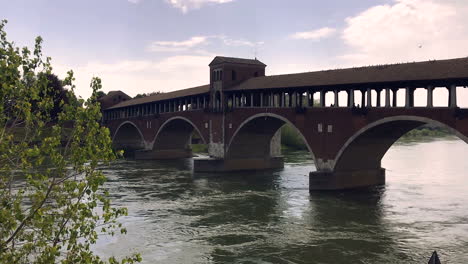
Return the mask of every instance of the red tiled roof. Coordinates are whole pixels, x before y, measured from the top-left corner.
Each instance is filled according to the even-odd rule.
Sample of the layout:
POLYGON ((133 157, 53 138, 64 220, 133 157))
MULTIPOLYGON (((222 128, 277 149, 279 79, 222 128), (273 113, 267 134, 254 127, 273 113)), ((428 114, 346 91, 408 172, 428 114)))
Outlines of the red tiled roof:
POLYGON ((216 56, 213 60, 209 65, 210 66, 218 64, 227 63, 240 64, 255 65, 266 66, 265 64, 260 61, 256 59, 248 59, 238 58, 228 57, 216 56))
POLYGON ((267 76, 248 79, 236 86, 231 87, 226 90, 242 90, 265 89, 311 87, 318 87, 342 85, 355 85, 371 83, 387 83, 405 81, 447 80, 448 79, 468 79, 468 58, 461 58, 457 59, 443 60, 421 62, 398 64, 375 66, 321 71, 302 73, 281 75, 267 76))
MULTIPOLYGON (((426 81, 449 80, 460 79, 468 81, 468 57, 464 58, 408 63, 363 67, 290 74, 258 77, 249 79, 236 86, 224 89, 228 91, 266 89, 297 88, 310 88, 317 87, 336 86, 374 84, 384 84, 409 81, 426 81)), ((129 100, 118 104, 108 109, 111 109, 159 101, 208 93, 211 85, 204 85, 196 87, 129 100)), ((243 63, 261 65, 265 65, 257 60, 243 59, 224 57, 215 57, 211 64, 224 63, 243 63)))
POLYGON ((200 86, 166 93, 162 93, 145 97, 128 100, 115 105, 107 109, 112 109, 124 107, 129 106, 142 104, 160 101, 167 100, 175 98, 191 96, 207 93, 209 92, 210 85, 204 85, 200 86))

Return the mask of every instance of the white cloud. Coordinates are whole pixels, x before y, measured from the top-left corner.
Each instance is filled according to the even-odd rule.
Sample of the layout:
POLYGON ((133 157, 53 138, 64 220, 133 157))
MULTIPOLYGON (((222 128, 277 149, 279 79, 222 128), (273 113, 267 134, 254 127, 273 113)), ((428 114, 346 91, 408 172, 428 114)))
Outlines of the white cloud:
POLYGON ((183 13, 187 13, 189 11, 194 9, 198 9, 205 5, 210 4, 221 4, 228 3, 233 1, 235 0, 166 0, 169 4, 176 8, 180 9, 183 13))
POLYGON ((296 39, 314 40, 318 40, 332 36, 336 31, 336 29, 328 27, 324 27, 319 29, 305 32, 298 32, 291 35, 291 38, 296 39))
POLYGON ((252 47, 262 45, 265 43, 263 42, 254 42, 243 39, 233 39, 223 35, 215 35, 213 36, 196 36, 184 41, 155 41, 150 44, 147 48, 148 51, 153 52, 177 52, 190 50, 199 46, 208 44, 210 43, 209 39, 221 41, 224 45, 229 46, 233 46, 237 47, 244 46, 252 47))
POLYGON ((230 46, 244 46, 253 47, 257 46, 262 45, 265 43, 263 42, 254 42, 243 39, 232 39, 228 37, 224 36, 219 36, 215 37, 218 38, 222 40, 225 45, 230 46))
POLYGON ((171 52, 188 50, 189 49, 202 44, 206 44, 208 37, 204 36, 194 36, 188 40, 182 41, 156 41, 150 44, 148 48, 149 51, 156 52, 171 52))
POLYGON ((126 0, 129 2, 133 4, 137 4, 142 1, 140 0, 126 0))
MULTIPOLYGON (((342 66, 355 66, 418 61, 464 57, 468 56, 468 23, 466 23, 466 14, 468 10, 468 1, 464 0, 396 0, 391 4, 374 6, 355 16, 346 19, 347 24, 341 36, 348 47, 348 51, 339 57, 342 66)), ((459 95, 459 100, 462 105, 468 103, 468 91, 464 88, 459 95)), ((434 96, 435 104, 446 105, 444 97, 434 96)), ((417 104, 424 105, 426 98, 422 96, 415 99, 417 104)), ((398 101, 404 100, 403 95, 398 101)))
POLYGON ((351 64, 368 64, 415 61, 468 56, 466 48, 468 44, 468 26, 465 15, 468 10, 468 2, 459 0, 395 0, 394 4, 374 6, 355 16, 346 19, 347 25, 343 32, 342 38, 351 50, 340 57, 351 64))

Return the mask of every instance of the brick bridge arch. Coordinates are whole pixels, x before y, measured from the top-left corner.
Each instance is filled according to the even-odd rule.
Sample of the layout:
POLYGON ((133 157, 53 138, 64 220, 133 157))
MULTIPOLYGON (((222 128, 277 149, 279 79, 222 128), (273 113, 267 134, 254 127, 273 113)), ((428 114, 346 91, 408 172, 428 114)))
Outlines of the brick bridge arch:
POLYGON ((193 131, 197 132, 204 143, 208 143, 209 133, 208 125, 209 123, 209 118, 204 116, 201 110, 190 111, 175 113, 170 113, 159 116, 150 115, 142 117, 132 118, 125 120, 114 120, 107 125, 111 132, 114 149, 123 149, 129 152, 134 152, 135 159, 166 159, 191 157, 192 154, 188 146, 193 131), (133 132, 129 133, 130 127, 133 132))
POLYGON ((350 165, 355 169, 360 167, 365 168, 359 158, 364 156, 367 157, 366 162, 367 166, 380 166, 380 162, 386 153, 395 142, 410 131, 422 125, 427 124, 445 128, 468 144, 468 136, 447 124, 434 119, 418 116, 396 116, 381 119, 363 127, 352 136, 348 140, 337 153, 333 170, 342 170, 351 169, 350 165))
POLYGON ((281 155, 280 146, 280 128, 286 124, 290 125, 299 135, 305 144, 313 160, 316 159, 312 148, 301 130, 296 125, 296 124, 287 118, 281 115, 273 113, 259 113, 248 117, 238 126, 230 138, 226 148, 226 158, 243 159, 249 159, 269 156, 273 157, 281 155))
POLYGON ((334 158, 328 171, 312 172, 310 178, 310 186, 311 190, 318 189, 322 190, 327 189, 343 189, 364 186, 376 185, 385 183, 385 169, 381 167, 381 161, 387 152, 396 141, 410 131, 422 125, 428 124, 445 128, 462 140, 468 144, 468 128, 466 119, 451 118, 447 119, 451 115, 428 117, 430 116, 412 115, 395 115, 374 120, 363 125, 355 127, 341 146, 334 158))
POLYGON ((192 153, 189 146, 191 142, 193 132, 196 131, 203 143, 207 143, 205 137, 197 125, 188 118, 181 116, 175 116, 168 119, 160 125, 150 145, 151 155, 147 158, 164 159, 192 157, 192 153))
POLYGON ((146 144, 143 135, 141 131, 136 124, 130 121, 125 121, 120 124, 115 130, 112 137, 112 141, 114 149, 121 149, 127 152, 133 153, 135 151, 141 150, 146 148, 146 144))
POLYGON ((195 130, 202 140, 204 144, 208 143, 201 131, 191 120, 185 117, 181 116, 176 116, 170 118, 163 123, 158 130, 151 144, 151 149, 157 149, 157 140, 159 141, 164 139, 168 136, 168 132, 180 133, 179 129, 184 131, 181 132, 186 132, 188 127, 191 129, 190 134, 195 130))

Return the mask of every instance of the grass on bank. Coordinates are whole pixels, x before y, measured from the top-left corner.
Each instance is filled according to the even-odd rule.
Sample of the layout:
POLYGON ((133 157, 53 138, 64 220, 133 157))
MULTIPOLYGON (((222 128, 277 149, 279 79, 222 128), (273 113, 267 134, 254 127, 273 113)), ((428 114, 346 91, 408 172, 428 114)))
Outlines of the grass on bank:
POLYGON ((193 153, 208 153, 208 146, 205 144, 192 144, 191 147, 193 153))

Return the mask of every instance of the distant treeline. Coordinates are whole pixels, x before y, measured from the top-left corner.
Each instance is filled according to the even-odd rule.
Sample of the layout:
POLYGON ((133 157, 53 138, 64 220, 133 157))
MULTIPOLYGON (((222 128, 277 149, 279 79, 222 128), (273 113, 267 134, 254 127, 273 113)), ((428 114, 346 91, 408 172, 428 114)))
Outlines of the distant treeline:
POLYGON ((453 135, 448 129, 441 127, 437 127, 428 125, 424 125, 411 131, 406 134, 401 138, 402 140, 409 139, 432 138, 443 137, 445 137, 453 135))
POLYGON ((307 148, 302 137, 296 130, 296 129, 291 126, 287 124, 281 128, 281 142, 283 147, 293 149, 302 150, 306 150, 307 148))

